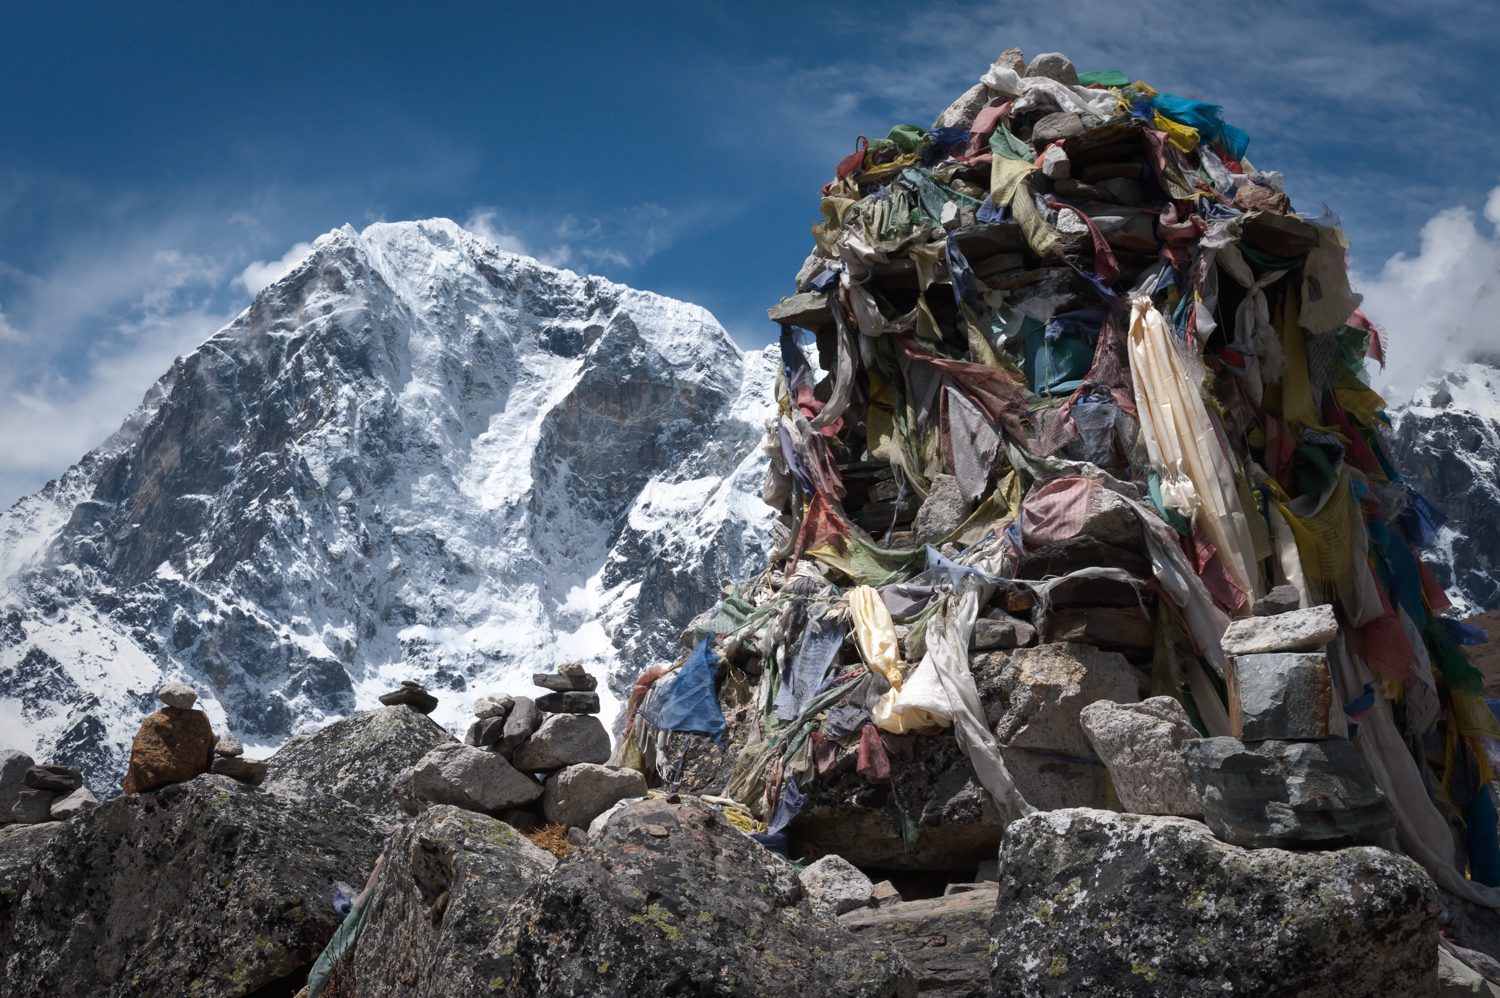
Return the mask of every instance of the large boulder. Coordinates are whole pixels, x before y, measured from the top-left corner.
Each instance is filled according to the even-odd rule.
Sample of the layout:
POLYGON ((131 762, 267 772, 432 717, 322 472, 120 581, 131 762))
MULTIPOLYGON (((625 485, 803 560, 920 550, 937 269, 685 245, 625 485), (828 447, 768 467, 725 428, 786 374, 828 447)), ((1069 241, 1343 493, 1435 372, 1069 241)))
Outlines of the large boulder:
MULTIPOLYGON (((530 772, 547 772, 580 763, 603 764, 609 760, 611 746, 609 734, 595 715, 555 714, 546 719, 515 752, 513 758, 516 768, 530 772)), ((512 719, 521 711, 523 698, 519 698, 512 719)))
POLYGON ((267 775, 262 789, 282 796, 303 797, 331 794, 348 802, 368 815, 393 821, 405 818, 391 789, 397 778, 438 745, 456 741, 450 733, 425 715, 401 705, 360 712, 334 722, 312 734, 293 739, 266 760, 267 775))
POLYGON ((1042 810, 1076 806, 1105 807, 1110 802, 1108 773, 1084 732, 1079 716, 1083 708, 1096 701, 1133 702, 1139 699, 1139 679, 1124 656, 1085 645, 1064 642, 973 657, 972 669, 988 722, 1001 748, 1008 771, 1028 803, 1042 810))
POLYGON ((484 815, 446 805, 433 806, 395 835, 386 849, 384 867, 369 897, 370 915, 358 939, 352 958, 360 998, 402 998, 409 995, 474 995, 486 993, 497 972, 499 922, 509 905, 553 867, 556 861, 506 823, 484 815))
POLYGON ((992 922, 992 995, 1170 995, 1184 997, 1233 994, 1273 996, 1427 995, 1436 989, 1437 889, 1413 861, 1371 846, 1318 852, 1246 849, 1220 842, 1199 822, 1177 817, 1150 817, 1085 809, 1069 809, 1025 817, 1008 827, 1000 853, 1001 884, 992 922))
POLYGON ((334 797, 308 803, 283 799, 220 776, 206 775, 150 793, 118 797, 63 824, 37 857, 0 958, 7 993, 33 995, 249 994, 269 985, 287 984, 312 963, 342 920, 329 901, 333 882, 363 883, 380 851, 380 838, 358 811, 334 797))
POLYGON ((594 819, 621 800, 644 796, 648 790, 644 776, 637 770, 582 763, 561 769, 547 779, 542 798, 543 814, 548 822, 573 827, 587 828, 594 819))
POLYGON ((714 809, 696 800, 647 799, 625 805, 593 843, 579 847, 515 904, 507 918, 500 969, 490 987, 502 980, 508 995, 612 995, 675 994, 712 995, 833 994, 856 996, 915 995, 913 972, 899 956, 863 945, 833 920, 814 913, 792 867, 737 830, 714 809))
POLYGON ((1143 814, 1174 814, 1189 817, 1201 817, 1203 810, 1199 795, 1179 749, 1182 742, 1197 737, 1180 702, 1170 697, 1154 697, 1139 703, 1117 704, 1106 700, 1096 701, 1080 711, 1080 721, 1090 741, 1108 771, 1122 810, 1143 814))
POLYGON ((1352 742, 1339 737, 1315 742, 1265 741, 1247 745, 1231 737, 1185 740, 1180 749, 1202 798, 1205 822, 1223 840, 1250 847, 1319 845, 1324 846, 1376 840, 1395 823, 1395 815, 1352 742))
POLYGON ((0 828, 0 941, 5 938, 10 918, 29 878, 33 861, 50 840, 63 829, 63 822, 53 821, 39 824, 8 825, 0 828))
POLYGON ((875 908, 862 908, 841 916, 839 922, 869 948, 894 952, 905 958, 917 973, 919 994, 939 998, 987 998, 990 994, 989 976, 991 941, 990 923, 996 900, 995 885, 986 885, 981 888, 941 897, 891 903, 875 908))
POLYGON ((194 709, 165 706, 144 719, 133 740, 129 764, 123 784, 124 793, 141 793, 172 784, 184 782, 208 771, 212 760, 216 738, 206 714, 194 709))
POLYGON ((397 779, 395 794, 405 812, 413 815, 433 804, 448 804, 497 816, 505 811, 532 803, 543 795, 543 787, 530 777, 519 772, 501 755, 454 741, 438 745, 397 779))

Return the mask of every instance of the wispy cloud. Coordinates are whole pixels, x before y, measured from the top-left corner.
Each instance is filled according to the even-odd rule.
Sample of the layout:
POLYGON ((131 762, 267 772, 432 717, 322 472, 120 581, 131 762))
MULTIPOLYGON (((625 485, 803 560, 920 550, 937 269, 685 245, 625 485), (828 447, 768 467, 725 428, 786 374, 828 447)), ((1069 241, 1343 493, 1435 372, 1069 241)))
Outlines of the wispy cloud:
POLYGON ((735 213, 721 205, 695 202, 670 206, 654 203, 638 203, 611 210, 607 215, 585 216, 569 211, 552 214, 506 214, 491 206, 476 207, 461 224, 507 251, 533 257, 552 266, 588 272, 600 270, 612 272, 635 270, 698 227, 721 222, 735 213))
POLYGON ((280 258, 273 260, 255 260, 248 264, 235 279, 233 283, 252 295, 269 286, 285 276, 313 250, 311 242, 298 242, 289 248, 280 258))

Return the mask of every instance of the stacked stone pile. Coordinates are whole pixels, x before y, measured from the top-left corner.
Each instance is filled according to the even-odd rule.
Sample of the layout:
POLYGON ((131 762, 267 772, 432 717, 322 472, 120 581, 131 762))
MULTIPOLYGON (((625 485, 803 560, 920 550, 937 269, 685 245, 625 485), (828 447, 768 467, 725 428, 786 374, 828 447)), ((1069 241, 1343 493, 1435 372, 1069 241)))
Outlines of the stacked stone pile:
POLYGON ((124 793, 143 793, 186 781, 210 771, 256 786, 263 781, 266 774, 265 761, 243 759, 243 747, 237 738, 227 734, 221 738, 215 734, 206 714, 196 708, 197 691, 188 683, 174 682, 162 687, 157 694, 164 706, 144 719, 133 741, 129 765, 123 783, 124 793))
POLYGON ((13 750, 0 750, 0 826, 14 824, 33 824, 65 820, 82 811, 98 805, 94 795, 84 787, 82 773, 76 767, 61 765, 37 765, 28 754, 13 750))
POLYGON ((536 673, 533 683, 547 692, 537 697, 498 695, 482 696, 475 703, 475 717, 462 744, 439 745, 397 780, 396 794, 406 811, 414 815, 435 804, 448 804, 498 817, 526 831, 544 823, 586 829, 594 818, 621 800, 645 795, 645 780, 638 772, 603 765, 610 756, 610 737, 597 716, 600 709, 597 680, 574 662, 553 673, 536 673))

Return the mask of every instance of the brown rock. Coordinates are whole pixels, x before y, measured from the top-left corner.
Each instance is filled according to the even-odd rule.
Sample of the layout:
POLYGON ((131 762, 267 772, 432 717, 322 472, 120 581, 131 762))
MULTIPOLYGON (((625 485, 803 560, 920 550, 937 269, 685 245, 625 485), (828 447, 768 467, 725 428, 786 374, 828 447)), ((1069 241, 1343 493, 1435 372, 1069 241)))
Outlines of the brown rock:
POLYGON ((184 782, 209 771, 216 739, 206 714, 198 710, 164 707, 145 718, 133 741, 130 761, 123 787, 125 793, 141 793, 172 784, 184 782))

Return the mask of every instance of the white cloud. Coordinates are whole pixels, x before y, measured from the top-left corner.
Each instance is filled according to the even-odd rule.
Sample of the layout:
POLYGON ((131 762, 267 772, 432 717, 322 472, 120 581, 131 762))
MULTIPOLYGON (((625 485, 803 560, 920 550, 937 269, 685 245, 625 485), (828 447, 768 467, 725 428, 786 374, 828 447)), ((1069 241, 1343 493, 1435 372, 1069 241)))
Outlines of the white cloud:
POLYGON ((503 251, 541 259, 517 234, 502 225, 499 221, 499 212, 494 207, 475 208, 462 224, 464 228, 490 241, 503 251))
POLYGON ((275 260, 256 260, 247 265, 235 279, 234 283, 253 295, 284 277, 306 258, 313 248, 310 242, 297 242, 283 256, 275 260))
POLYGON ((22 338, 20 332, 10 321, 6 315, 4 309, 0 307, 0 342, 19 342, 22 338))
POLYGON ((1393 403, 1404 400, 1422 381, 1475 354, 1500 355, 1500 238, 1500 188, 1491 190, 1481 218, 1466 206, 1445 209, 1430 219, 1421 230, 1419 251, 1414 256, 1400 253, 1387 260, 1376 276, 1355 275, 1356 286, 1365 294, 1364 312, 1388 331, 1388 366, 1381 383, 1393 403))

